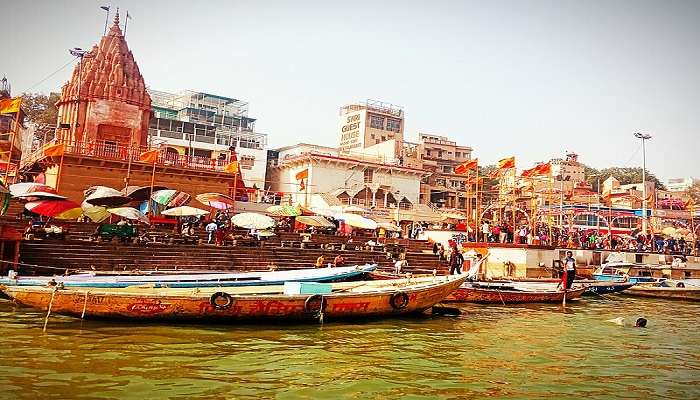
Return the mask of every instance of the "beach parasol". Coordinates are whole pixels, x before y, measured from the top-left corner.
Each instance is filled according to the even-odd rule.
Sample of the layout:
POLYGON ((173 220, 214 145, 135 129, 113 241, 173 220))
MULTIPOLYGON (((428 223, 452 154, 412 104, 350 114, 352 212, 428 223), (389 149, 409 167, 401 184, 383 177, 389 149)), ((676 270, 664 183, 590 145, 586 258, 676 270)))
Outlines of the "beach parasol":
POLYGON ((455 212, 445 212, 441 214, 441 217, 443 220, 448 219, 455 219, 460 220, 465 219, 467 218, 463 215, 455 212))
POLYGON ((377 229, 377 223, 373 220, 366 218, 356 214, 346 213, 341 213, 334 216, 337 220, 344 220, 345 224, 356 228, 364 229, 368 229, 372 230, 377 229))
POLYGON ((34 191, 31 192, 19 194, 13 197, 25 200, 30 201, 42 199, 58 199, 65 200, 67 197, 59 195, 54 192, 34 191))
POLYGON ((10 185, 9 190, 12 195, 16 197, 28 193, 35 192, 39 192, 50 193, 57 194, 54 188, 47 185, 33 182, 23 182, 10 185))
POLYGON ((333 210, 329 208, 311 208, 310 211, 317 215, 325 217, 332 217, 338 213, 338 212, 333 210))
POLYGON ((138 210, 132 207, 120 207, 116 208, 111 208, 106 210, 112 214, 132 220, 136 220, 147 224, 151 224, 150 223, 149 219, 142 213, 138 210))
POLYGON ((187 193, 176 190, 170 189, 160 190, 154 193, 150 198, 159 204, 169 207, 176 207, 186 205, 190 200, 192 196, 187 193))
POLYGON ((233 198, 219 193, 204 193, 196 196, 197 201, 210 207, 220 210, 226 210, 233 207, 235 203, 233 198))
POLYGON ((24 205, 27 210, 39 215, 56 218, 57 219, 75 219, 82 215, 82 209, 78 204, 69 200, 40 200, 36 201, 30 202, 24 205))
POLYGON ((95 206, 114 207, 123 205, 131 201, 130 197, 126 196, 121 192, 112 188, 104 186, 93 186, 85 191, 85 202, 86 202, 95 206))
POLYGON ((81 203, 81 208, 83 212, 83 215, 87 216, 91 221, 99 223, 109 218, 111 214, 107 210, 105 207, 98 206, 94 206, 86 202, 81 203))
POLYGON ((242 213, 236 215, 231 218, 231 222, 235 225, 241 227, 249 229, 265 229, 273 227, 275 225, 275 221, 270 217, 262 214, 254 213, 242 213))
POLYGON ((298 222, 306 225, 318 227, 326 227, 330 228, 335 227, 335 225, 322 216, 300 216, 296 218, 297 223, 298 222))
POLYGON ((302 211, 299 207, 288 205, 274 205, 267 208, 266 211, 269 215, 277 217, 284 217, 289 216, 296 217, 302 215, 302 211))
POLYGON ((163 211, 161 214, 163 215, 181 217, 186 216, 197 216, 209 214, 209 211, 189 206, 179 206, 163 211))
MULTIPOLYGON (((142 202, 140 201, 145 201, 150 198, 151 192, 151 186, 129 186, 121 191, 124 195, 131 198, 132 200, 142 202)), ((159 185, 153 185, 153 192, 167 189, 167 187, 159 185)))

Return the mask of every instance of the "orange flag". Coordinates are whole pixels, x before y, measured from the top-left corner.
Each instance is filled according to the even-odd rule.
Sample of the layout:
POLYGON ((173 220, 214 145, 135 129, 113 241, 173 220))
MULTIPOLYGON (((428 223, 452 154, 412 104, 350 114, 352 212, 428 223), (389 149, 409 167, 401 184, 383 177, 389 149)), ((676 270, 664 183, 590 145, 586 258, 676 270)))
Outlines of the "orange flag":
POLYGON ((478 163, 478 159, 472 159, 474 160, 469 160, 462 163, 461 163, 454 168, 454 173, 462 175, 467 174, 470 170, 478 168, 477 167, 478 163))
POLYGON ((59 143, 55 144, 48 144, 44 146, 43 150, 44 156, 61 156, 65 153, 65 149, 66 147, 65 143, 59 143))
POLYGON ((159 151, 158 149, 154 149, 141 153, 139 156, 139 161, 147 163, 154 163, 158 160, 159 151))
POLYGON ((551 165, 550 163, 546 163, 544 164, 540 164, 540 165, 536 167, 535 175, 550 175, 552 172, 551 165))
POLYGON ((6 114, 15 113, 19 112, 21 107, 22 97, 13 98, 5 99, 0 100, 0 114, 6 114))
POLYGON ((224 171, 229 173, 233 173, 234 174, 239 172, 239 166, 238 161, 232 161, 224 166, 224 171))
POLYGON ((298 172, 295 176, 296 180, 302 180, 308 178, 308 168, 298 172))
POLYGON ((515 168, 515 157, 513 156, 514 157, 510 157, 499 160, 498 163, 497 168, 501 170, 515 168))

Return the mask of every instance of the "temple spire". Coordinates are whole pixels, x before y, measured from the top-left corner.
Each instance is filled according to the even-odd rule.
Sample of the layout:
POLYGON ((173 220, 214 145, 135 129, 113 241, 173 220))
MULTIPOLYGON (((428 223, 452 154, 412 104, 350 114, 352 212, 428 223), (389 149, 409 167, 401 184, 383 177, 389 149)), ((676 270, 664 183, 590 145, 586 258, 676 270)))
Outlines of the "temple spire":
POLYGON ((119 8, 117 7, 115 15, 113 22, 114 25, 118 26, 119 24, 119 8))

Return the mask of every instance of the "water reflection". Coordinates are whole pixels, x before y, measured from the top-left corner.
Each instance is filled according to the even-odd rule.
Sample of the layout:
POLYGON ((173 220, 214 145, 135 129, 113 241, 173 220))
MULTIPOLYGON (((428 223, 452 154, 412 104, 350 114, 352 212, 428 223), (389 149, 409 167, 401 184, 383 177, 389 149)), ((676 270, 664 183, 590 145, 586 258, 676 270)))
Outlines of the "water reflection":
POLYGON ((26 309, 17 309, 9 302, 0 302, 0 334, 4 338, 1 354, 3 398, 129 398, 258 397, 264 395, 282 398, 363 398, 367 397, 460 398, 492 397, 533 398, 550 397, 625 398, 700 398, 700 339, 695 332, 698 321, 696 304, 617 297, 608 299, 594 299, 571 303, 565 313, 559 305, 499 306, 464 305, 460 317, 436 317, 314 325, 257 326, 137 324, 79 320, 62 316, 51 317, 47 334, 42 333, 43 314, 26 309), (650 320, 648 329, 625 328, 604 321, 621 316, 634 319, 642 314, 650 320))

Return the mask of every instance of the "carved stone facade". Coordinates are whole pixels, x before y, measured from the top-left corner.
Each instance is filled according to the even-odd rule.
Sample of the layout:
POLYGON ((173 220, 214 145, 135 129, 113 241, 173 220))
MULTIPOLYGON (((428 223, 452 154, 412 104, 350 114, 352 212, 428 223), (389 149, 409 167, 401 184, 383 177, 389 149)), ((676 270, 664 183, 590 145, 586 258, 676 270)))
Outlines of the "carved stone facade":
POLYGON ((63 86, 61 96, 58 104, 58 123, 57 138, 75 143, 89 143, 104 142, 118 144, 147 145, 149 123, 151 112, 151 99, 145 88, 144 80, 119 26, 119 16, 117 12, 113 24, 108 32, 92 50, 84 55, 74 70, 70 81, 63 86))

